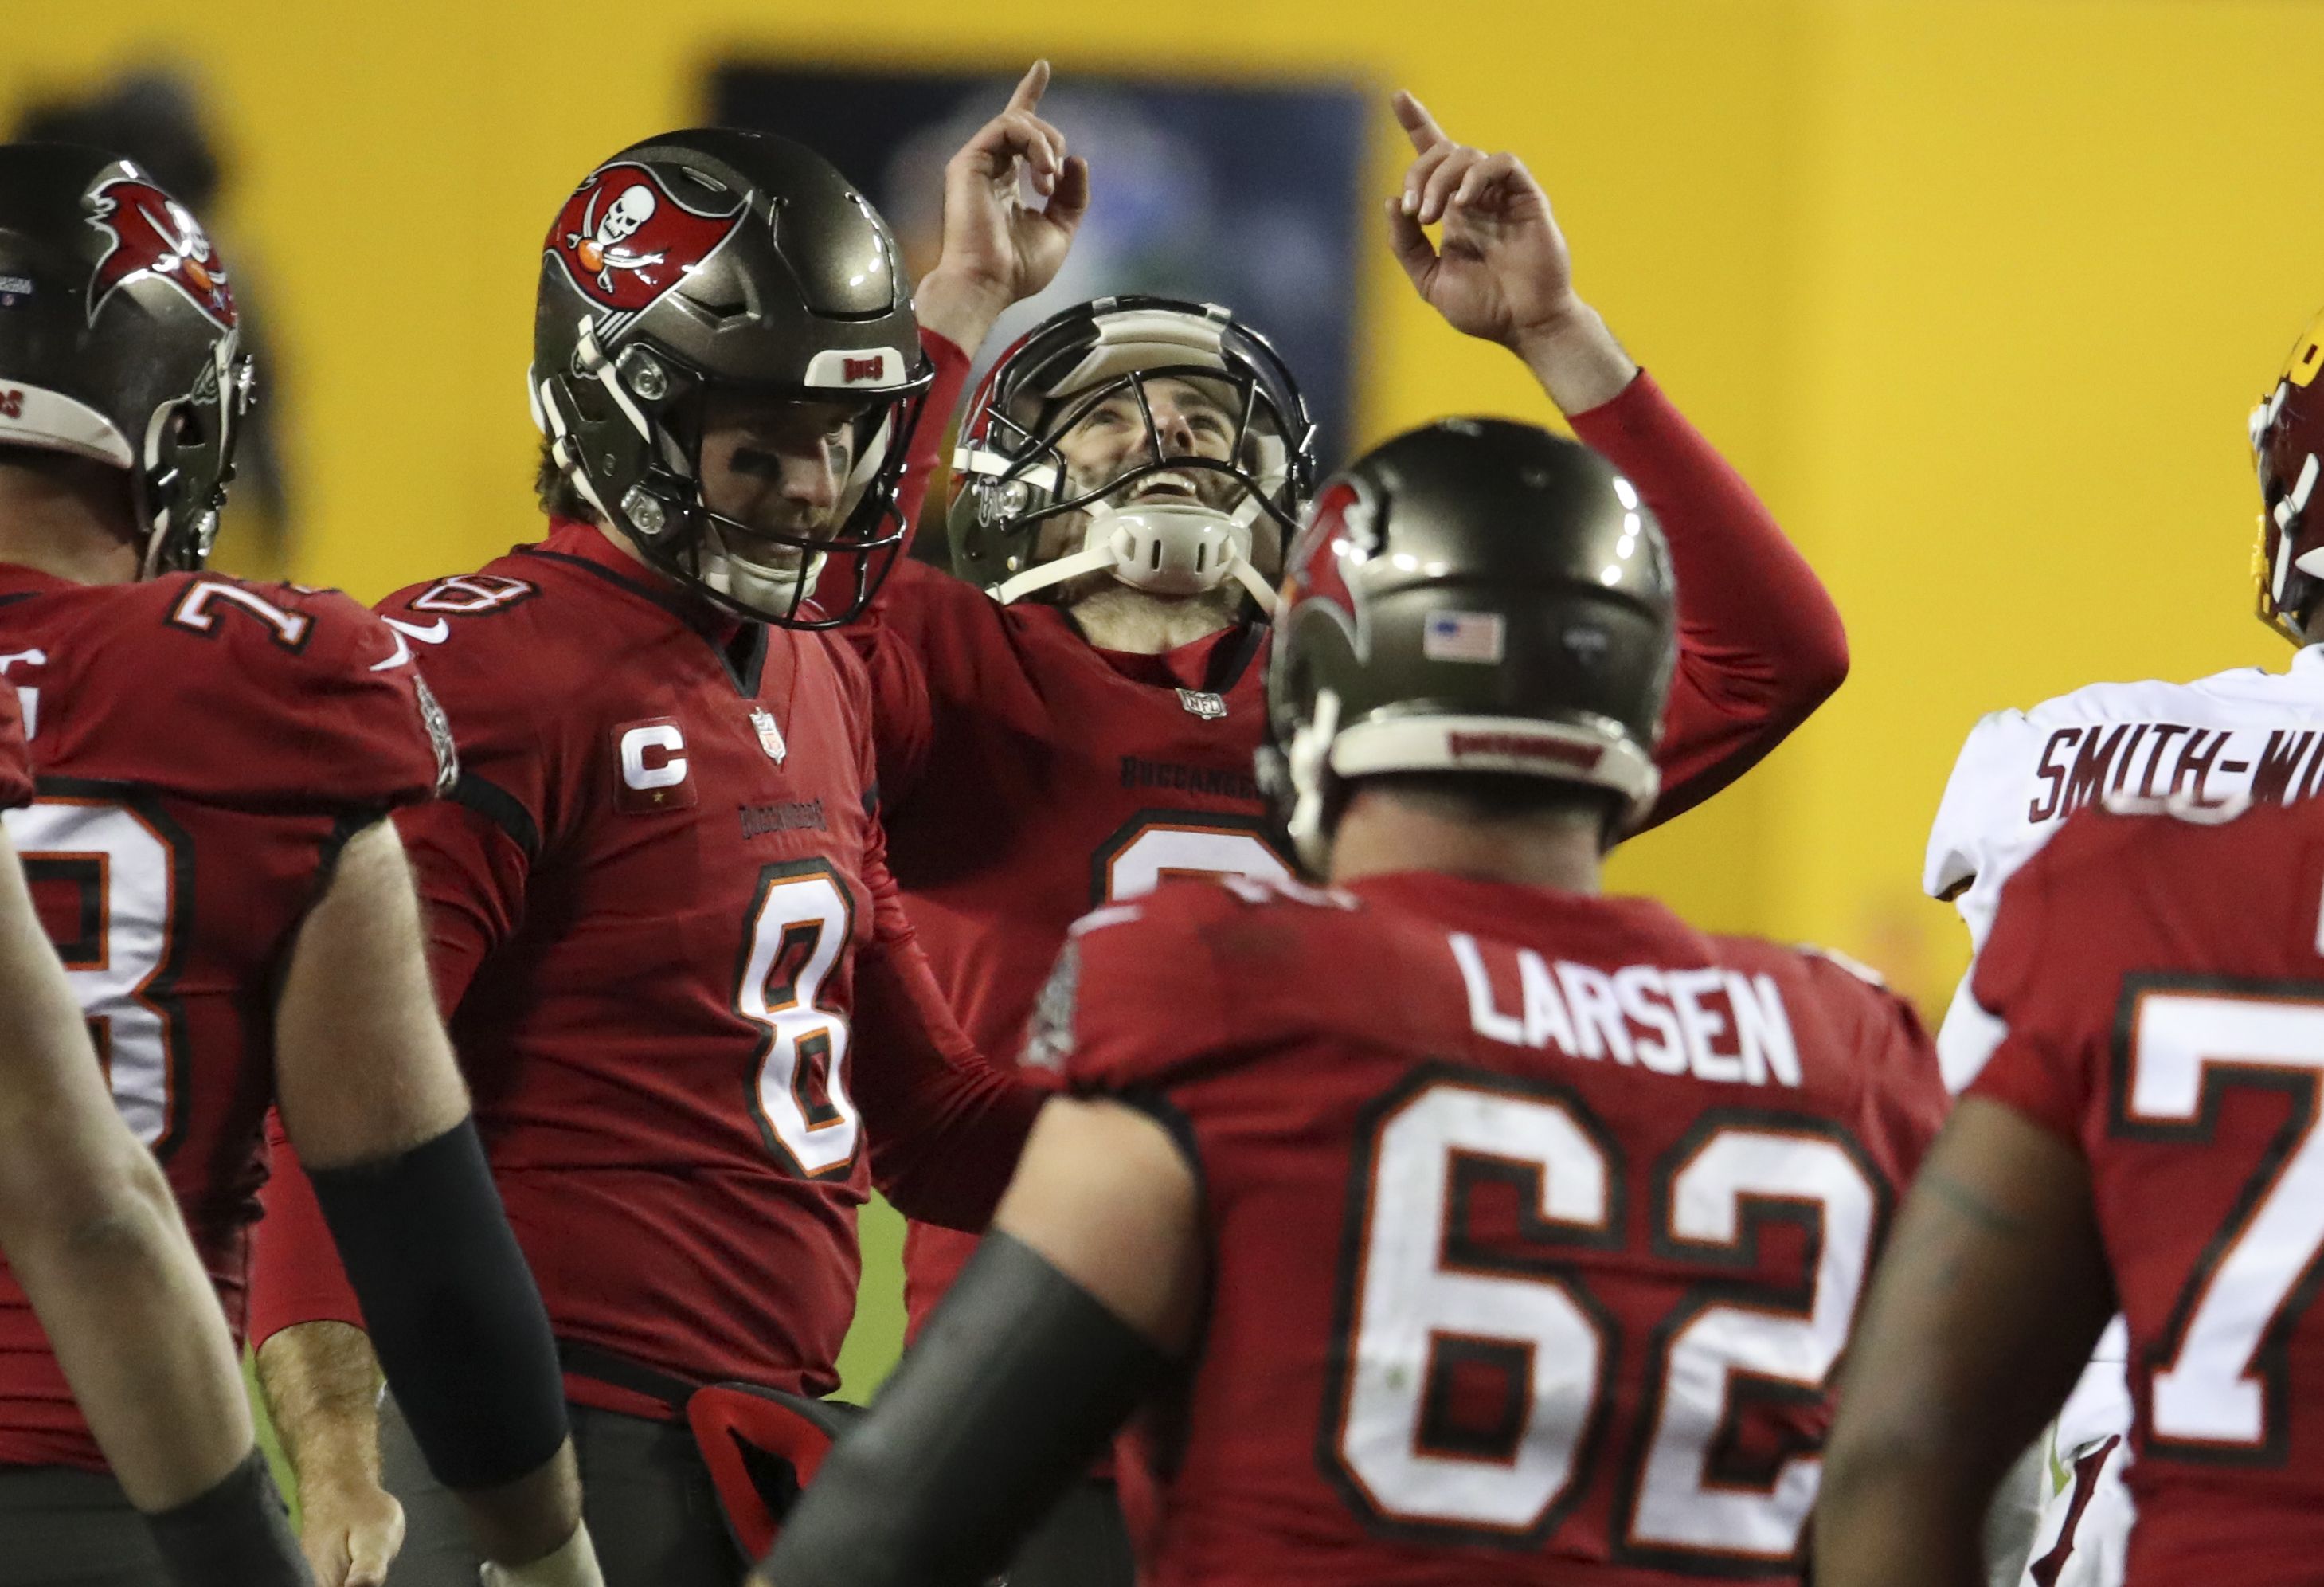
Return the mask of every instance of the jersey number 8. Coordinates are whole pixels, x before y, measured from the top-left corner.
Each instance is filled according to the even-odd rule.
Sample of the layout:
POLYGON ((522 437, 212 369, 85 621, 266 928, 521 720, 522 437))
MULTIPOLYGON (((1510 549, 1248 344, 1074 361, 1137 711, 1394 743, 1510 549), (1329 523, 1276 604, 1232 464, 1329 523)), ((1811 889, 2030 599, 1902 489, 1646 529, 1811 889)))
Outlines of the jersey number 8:
POLYGON ((853 937, 853 904, 837 880, 819 860, 770 864, 762 872, 736 994, 735 1012, 768 1031, 754 1066, 752 1107, 766 1145, 795 1173, 809 1178, 842 1174, 853 1166, 861 1140, 860 1119, 844 1081, 852 1030, 844 1014, 819 1005, 824 987, 853 937))
POLYGON ((181 1011, 173 993, 177 946, 185 940, 182 913, 190 904, 189 879, 181 874, 181 858, 189 850, 183 836, 161 811, 118 798, 45 794, 30 807, 7 813, 5 823, 37 897, 46 902, 54 945, 85 1016, 117 1108, 141 1143, 161 1154, 174 1143, 181 1112, 181 1011))

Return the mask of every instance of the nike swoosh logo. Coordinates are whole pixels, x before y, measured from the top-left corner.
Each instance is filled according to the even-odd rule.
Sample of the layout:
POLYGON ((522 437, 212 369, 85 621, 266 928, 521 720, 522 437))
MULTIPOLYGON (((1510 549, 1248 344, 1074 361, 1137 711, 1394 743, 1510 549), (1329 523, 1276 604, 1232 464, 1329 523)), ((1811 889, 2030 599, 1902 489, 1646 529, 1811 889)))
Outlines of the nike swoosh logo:
POLYGON ((401 633, 429 644, 442 644, 449 639, 448 621, 440 618, 429 627, 423 627, 389 617, 383 617, 383 621, 401 633))
POLYGON ((393 654, 381 662, 374 664, 368 670, 378 672, 392 669, 410 663, 414 656, 409 641, 402 633, 398 633, 395 640, 396 649, 393 654))

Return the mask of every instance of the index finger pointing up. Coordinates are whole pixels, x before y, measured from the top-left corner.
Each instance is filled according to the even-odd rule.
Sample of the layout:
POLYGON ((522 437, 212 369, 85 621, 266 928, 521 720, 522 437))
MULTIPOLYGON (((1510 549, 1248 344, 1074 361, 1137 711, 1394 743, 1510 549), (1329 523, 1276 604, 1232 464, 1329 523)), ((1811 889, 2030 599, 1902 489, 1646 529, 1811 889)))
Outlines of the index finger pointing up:
POLYGON ((1425 152, 1444 141, 1445 135, 1422 103, 1408 91, 1398 91, 1394 97, 1392 104, 1397 119, 1406 134, 1416 152, 1425 152))
POLYGON ((1010 111, 1032 111, 1038 105, 1048 83, 1051 74, 1050 63, 1045 59, 1036 60, 1016 87, 1007 107, 1010 111))

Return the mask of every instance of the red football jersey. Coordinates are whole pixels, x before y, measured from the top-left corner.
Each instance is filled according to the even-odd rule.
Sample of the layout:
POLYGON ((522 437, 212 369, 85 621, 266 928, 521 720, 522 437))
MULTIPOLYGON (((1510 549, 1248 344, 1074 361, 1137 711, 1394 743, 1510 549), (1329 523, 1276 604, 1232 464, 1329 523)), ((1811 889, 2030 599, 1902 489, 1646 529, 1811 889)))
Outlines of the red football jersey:
MULTIPOLYGON (((1058 608, 1032 601, 1002 607, 979 590, 923 564, 906 563, 888 581, 868 621, 846 631, 863 650, 875 687, 880 770, 895 872, 936 977, 970 1037, 988 1055, 1015 1054, 1037 993, 1070 924, 1088 909, 1144 892, 1161 877, 1198 873, 1290 874, 1254 779, 1254 756, 1265 738, 1266 627, 1253 623, 1155 657, 1095 650, 1058 608)), ((1644 374, 1615 401, 1574 419, 1575 432, 1625 472, 1654 507, 1667 532, 1678 577, 1683 644, 1658 753, 1665 788, 1654 821, 1689 808, 1748 769, 1836 687, 1847 657, 1837 610, 1755 495, 1644 374)), ((908 1243, 908 1296, 916 1327, 973 1250, 973 1239, 915 1227, 908 1243)), ((952 401, 966 362, 948 343, 926 337, 940 375, 930 411, 952 401)))
POLYGON ((0 808, 15 808, 32 800, 33 791, 21 715, 14 687, 0 678, 0 808))
MULTIPOLYGON (((715 620, 586 524, 557 523, 549 537, 469 573, 403 590, 380 609, 422 655, 459 743, 463 771, 453 798, 403 822, 429 916, 434 968, 502 1197, 559 1337, 693 1382, 736 1379, 809 1395, 829 1392, 856 1294, 855 1213, 873 1181, 920 1213, 980 1227, 1007 1180, 1038 1098, 969 1051, 922 964, 886 871, 861 663, 836 637, 715 620)), ((291 1218, 263 1237, 260 1332, 341 1311, 335 1260, 312 1220, 291 1218)), ((567 1387, 581 1402, 659 1415, 636 1395, 576 1375, 567 1387)))
POLYGON ((1161 1118, 1187 1151, 1202 1186, 1213 1293, 1200 1354, 1178 1391, 1147 1414, 1124 1475, 1149 1587, 1286 1582, 1659 1584, 1737 1575, 1796 1581, 1831 1411, 1830 1384, 1890 1213, 1948 1107, 1931 1047, 1907 1006, 1832 959, 1693 930, 1658 904, 1418 873, 1365 880, 1345 892, 1189 883, 1091 917, 1076 930, 1036 1017, 1026 1061, 1061 1066, 1076 1092, 1115 1096, 1161 1118))
MULTIPOLYGON (((390 807, 425 799, 451 777, 450 744, 404 645, 380 620, 344 595, 201 574, 108 587, 73 585, 21 567, 0 566, 0 658, 31 721, 38 798, 5 818, 38 908, 79 998, 124 1118, 161 1159, 232 1324, 243 1323, 247 1236, 264 1169, 260 1128, 274 1084, 272 1007, 290 941, 346 838, 390 807)), ((22 1291, 0 1274, 0 1462, 105 1467, 22 1291)))
POLYGON ((2135 1460, 2126 1477, 2139 1512, 2129 1551, 2129 1582, 2233 1582, 2255 1587, 2314 1582, 2324 1546, 2324 1315, 2310 1310, 2324 1239, 2324 1133, 2316 1127, 2324 1052, 2324 804, 2254 807, 2224 824, 2092 810, 2075 816, 2008 886, 1973 982, 1977 1001, 2006 1023, 2007 1032, 1970 1093, 2011 1105, 2073 1144, 2088 1159, 2097 1217, 2128 1331, 2135 1460))

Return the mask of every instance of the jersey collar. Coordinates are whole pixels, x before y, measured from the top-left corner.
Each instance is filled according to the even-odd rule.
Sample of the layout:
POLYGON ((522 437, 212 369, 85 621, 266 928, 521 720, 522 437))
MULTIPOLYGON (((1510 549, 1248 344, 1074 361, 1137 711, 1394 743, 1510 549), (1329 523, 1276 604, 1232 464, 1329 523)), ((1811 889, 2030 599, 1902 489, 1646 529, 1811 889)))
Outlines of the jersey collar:
POLYGON ((595 576, 664 611, 702 638, 714 651, 741 693, 756 695, 768 642, 768 624, 743 621, 708 604, 675 580, 624 552, 594 524, 571 519, 551 518, 549 536, 521 551, 579 566, 595 576))
MULTIPOLYGON (((1091 644, 1090 649, 1113 670, 1131 681, 1152 686, 1219 694, 1231 690, 1264 648, 1268 628, 1263 622, 1245 622, 1159 654, 1114 650, 1091 644)), ((1078 635, 1082 632, 1068 614, 1060 613, 1078 635)))

